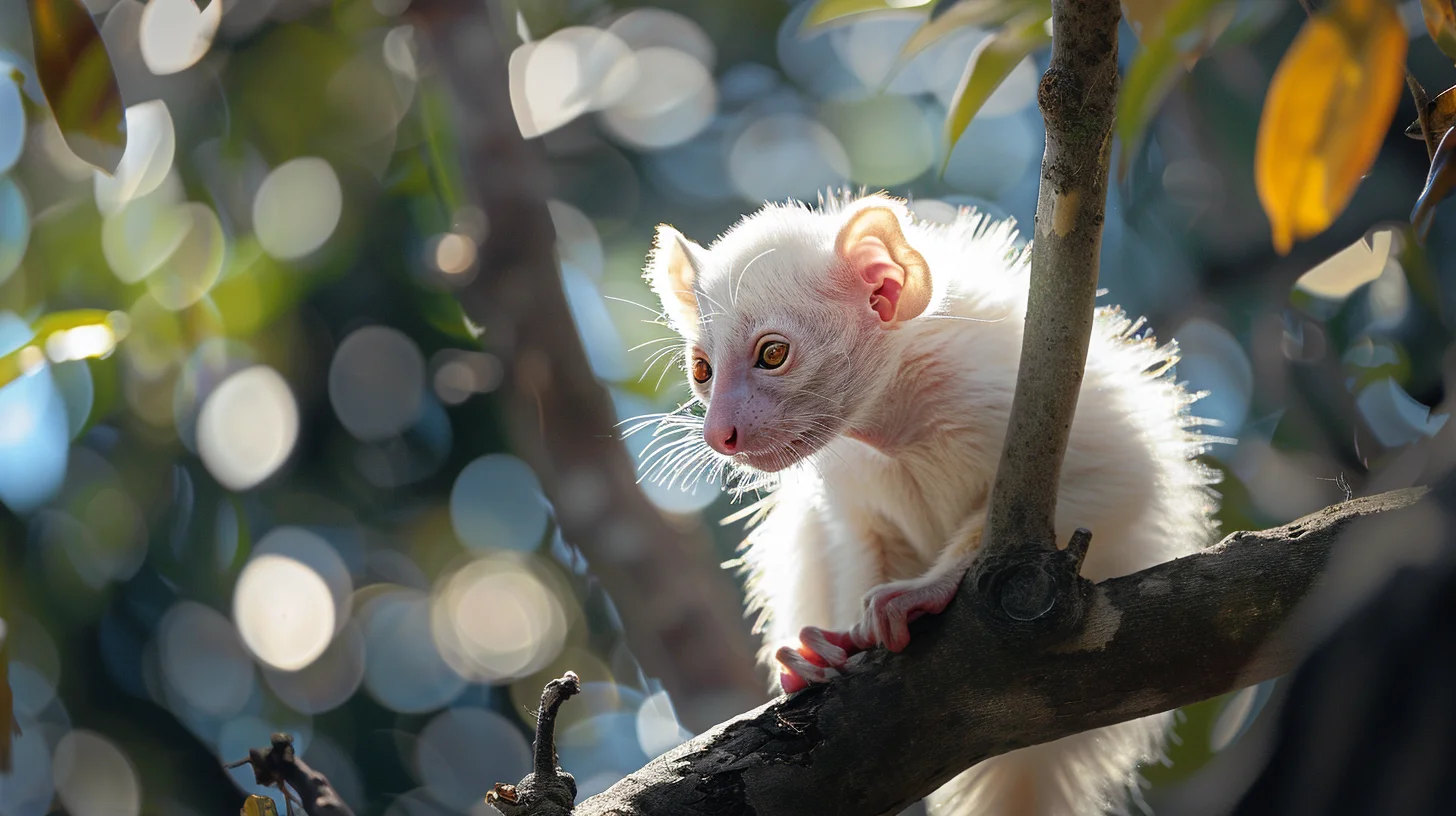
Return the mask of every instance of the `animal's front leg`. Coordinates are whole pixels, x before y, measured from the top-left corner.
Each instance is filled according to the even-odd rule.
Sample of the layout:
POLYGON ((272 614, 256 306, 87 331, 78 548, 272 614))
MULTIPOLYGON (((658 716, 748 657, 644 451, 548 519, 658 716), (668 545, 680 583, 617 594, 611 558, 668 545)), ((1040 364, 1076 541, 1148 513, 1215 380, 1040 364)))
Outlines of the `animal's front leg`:
POLYGON ((833 631, 811 626, 801 629, 798 646, 781 646, 776 655, 781 667, 780 681, 785 692, 794 692, 814 682, 825 682, 838 676, 851 656, 880 644, 893 652, 901 652, 909 643, 908 623, 924 615, 941 613, 955 595, 963 576, 973 562, 981 540, 985 516, 978 514, 963 525, 929 571, 916 579, 890 582, 874 588, 864 596, 861 620, 848 631, 833 631))
POLYGON ((849 632, 849 639, 858 650, 865 650, 879 644, 897 654, 909 645, 908 623, 924 615, 941 613, 955 596, 962 579, 974 560, 974 548, 968 553, 962 548, 949 548, 930 571, 918 578, 887 583, 872 590, 865 596, 862 620, 849 632))

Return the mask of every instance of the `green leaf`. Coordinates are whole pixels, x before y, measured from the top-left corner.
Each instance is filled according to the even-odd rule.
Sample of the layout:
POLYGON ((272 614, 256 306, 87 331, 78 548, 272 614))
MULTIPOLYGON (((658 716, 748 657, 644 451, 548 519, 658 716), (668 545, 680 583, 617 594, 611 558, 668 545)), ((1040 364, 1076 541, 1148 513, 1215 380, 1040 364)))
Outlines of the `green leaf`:
POLYGON ((918 11, 930 0, 816 0, 801 24, 800 32, 805 33, 831 25, 845 23, 850 18, 867 14, 902 11, 918 11))
POLYGON ((126 138, 123 103, 114 70, 94 20, 79 0, 28 0, 36 68, 40 84, 67 145, 75 155, 110 175, 115 172, 125 148, 126 138))
POLYGON ((1419 240, 1423 241, 1429 231, 1437 205, 1448 196, 1456 185, 1456 156, 1456 128, 1447 131, 1436 150, 1425 186, 1418 199, 1412 213, 1411 220, 1419 240))
POLYGON ((1119 177, 1126 173, 1131 155, 1137 150, 1148 123, 1175 82, 1191 64, 1191 59, 1207 47, 1228 22, 1229 18, 1219 7, 1228 0, 1179 0, 1176 6, 1169 10, 1154 32, 1149 32, 1144 47, 1129 67, 1118 98, 1115 131, 1121 145, 1119 177), (1191 49, 1187 43, 1189 36, 1202 26, 1204 30, 1191 49))
POLYGON ((907 63, 924 50, 957 31, 969 27, 994 28, 1004 25, 1020 15, 1036 11, 1043 11, 1046 17, 1050 17, 1050 0, 963 0, 944 13, 927 20, 904 44, 897 59, 899 66, 907 63))
POLYGON ((1035 50, 1051 42, 1046 24, 1051 14, 1038 11, 1023 15, 981 42, 971 56, 951 103, 946 122, 945 154, 940 171, 943 176, 957 141, 989 97, 1019 63, 1035 50))

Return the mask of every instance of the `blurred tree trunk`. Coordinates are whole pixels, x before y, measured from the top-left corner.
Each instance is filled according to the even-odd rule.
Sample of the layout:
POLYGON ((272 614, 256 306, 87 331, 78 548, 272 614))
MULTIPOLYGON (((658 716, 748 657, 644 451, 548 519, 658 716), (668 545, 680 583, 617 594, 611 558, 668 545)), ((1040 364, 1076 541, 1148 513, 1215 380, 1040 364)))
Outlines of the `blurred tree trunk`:
POLYGON ((460 144, 465 145, 468 197, 486 213, 489 234, 479 253, 479 274, 458 296, 466 315, 484 330, 481 341, 504 360, 506 375, 500 395, 506 405, 508 426, 517 449, 538 473, 567 541, 580 549, 620 612, 629 645, 647 673, 661 679, 689 728, 701 728, 766 696, 763 676, 752 665, 754 648, 738 594, 728 574, 719 567, 705 531, 666 520, 636 486, 636 471, 616 430, 616 417, 606 390, 592 372, 564 298, 555 256, 554 231, 547 207, 549 172, 539 144, 523 140, 511 107, 503 45, 485 0, 422 0, 414 5, 436 73, 453 87, 460 144), (698 713, 695 699, 709 708, 698 713))

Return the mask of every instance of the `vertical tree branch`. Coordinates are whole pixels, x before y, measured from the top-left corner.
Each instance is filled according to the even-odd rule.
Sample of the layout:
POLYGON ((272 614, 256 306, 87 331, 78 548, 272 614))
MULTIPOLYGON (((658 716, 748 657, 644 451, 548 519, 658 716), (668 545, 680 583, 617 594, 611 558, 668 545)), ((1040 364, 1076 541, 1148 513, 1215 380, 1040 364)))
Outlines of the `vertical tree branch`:
POLYGON ((1116 59, 1120 6, 1117 0, 1054 0, 1052 60, 1039 85, 1038 100, 1046 122, 1047 137, 1031 253, 1030 293, 1019 372, 1007 435, 991 497, 983 564, 994 570, 1002 566, 997 557, 1051 551, 1055 548, 1054 519, 1060 471, 1081 386, 1093 322, 1118 78, 1116 59))
POLYGON ((487 14, 487 0, 421 0, 413 5, 435 69, 452 87, 460 142, 466 146, 467 195, 486 215, 489 235, 479 250, 479 273, 457 296, 466 315, 485 330, 481 341, 500 356, 507 369, 501 392, 507 410, 506 421, 518 451, 534 468, 555 508, 564 539, 581 549, 621 614, 628 643, 637 659, 676 699, 690 728, 712 723, 694 720, 690 703, 696 697, 725 696, 763 700, 763 683, 752 663, 753 648, 735 587, 718 565, 705 535, 670 524, 637 487, 635 469, 619 437, 610 397, 591 370, 563 294, 554 251, 554 229, 546 206, 549 172, 540 148, 523 140, 510 101, 506 63, 487 14))
POLYGON ((497 783, 484 799, 499 810, 505 816, 570 816, 577 791, 574 777, 559 767, 555 741, 555 724, 561 704, 581 691, 579 677, 569 670, 563 677, 550 681, 543 690, 535 734, 533 771, 517 785, 497 783))

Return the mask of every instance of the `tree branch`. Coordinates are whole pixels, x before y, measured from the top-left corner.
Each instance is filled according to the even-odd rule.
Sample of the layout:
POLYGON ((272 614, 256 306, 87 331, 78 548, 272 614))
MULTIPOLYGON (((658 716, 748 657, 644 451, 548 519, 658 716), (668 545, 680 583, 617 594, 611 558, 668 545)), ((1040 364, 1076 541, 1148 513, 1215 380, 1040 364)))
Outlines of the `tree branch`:
POLYGON ((248 758, 226 766, 235 767, 245 764, 252 766, 257 784, 279 788, 286 793, 285 784, 296 792, 304 810, 310 816, 354 816, 324 775, 310 768, 295 752, 292 738, 289 734, 279 733, 273 735, 270 748, 250 749, 248 758))
POLYGON ((578 804, 574 816, 749 813, 765 816, 831 812, 848 816, 896 813, 979 761, 1014 749, 1169 710, 1282 675, 1292 669, 1303 645, 1285 626, 1293 610, 1314 587, 1339 536, 1357 519, 1412 506, 1427 491, 1415 488, 1349 501, 1272 530, 1233 534, 1211 549, 1096 585, 1072 637, 1054 648, 1029 652, 975 615, 947 614, 919 619, 909 647, 898 656, 879 650, 861 657, 844 678, 777 700, 723 724, 656 759, 605 792, 578 804))
POLYGON ((723 695, 755 702, 764 698, 763 683, 752 662, 753 647, 735 587, 718 565, 706 535, 670 524, 638 488, 635 468, 619 438, 609 396, 591 370, 563 294, 554 253, 554 229, 546 205, 548 172, 539 148, 523 141, 511 106, 505 62, 487 19, 487 0, 423 0, 413 5, 436 66, 453 87, 461 143, 468 145, 466 163, 472 199, 485 213, 489 234, 479 252, 479 274, 457 295, 467 317, 485 330, 482 340, 507 366, 502 392, 513 441, 538 474, 555 508, 564 539, 581 549, 621 614, 629 647, 647 672, 661 680, 691 727, 713 722, 692 722, 690 701, 723 695))
POLYGON ((1118 78, 1116 59, 1120 6, 1117 0, 1053 0, 1053 49, 1048 69, 1040 81, 1038 100, 1046 122, 1047 137, 1031 253, 1030 292, 1017 382, 1007 434, 991 496, 979 575, 1010 568, 1000 557, 1052 552, 1056 547, 1053 525, 1061 466, 1080 390, 1093 322, 1118 78))
POLYGON ((573 776, 559 768, 554 731, 557 715, 562 704, 581 690, 579 678, 570 670, 563 677, 549 682, 543 690, 538 716, 534 747, 534 769, 517 785, 498 783, 485 797, 486 802, 496 807, 505 816, 570 816, 578 788, 573 776))

